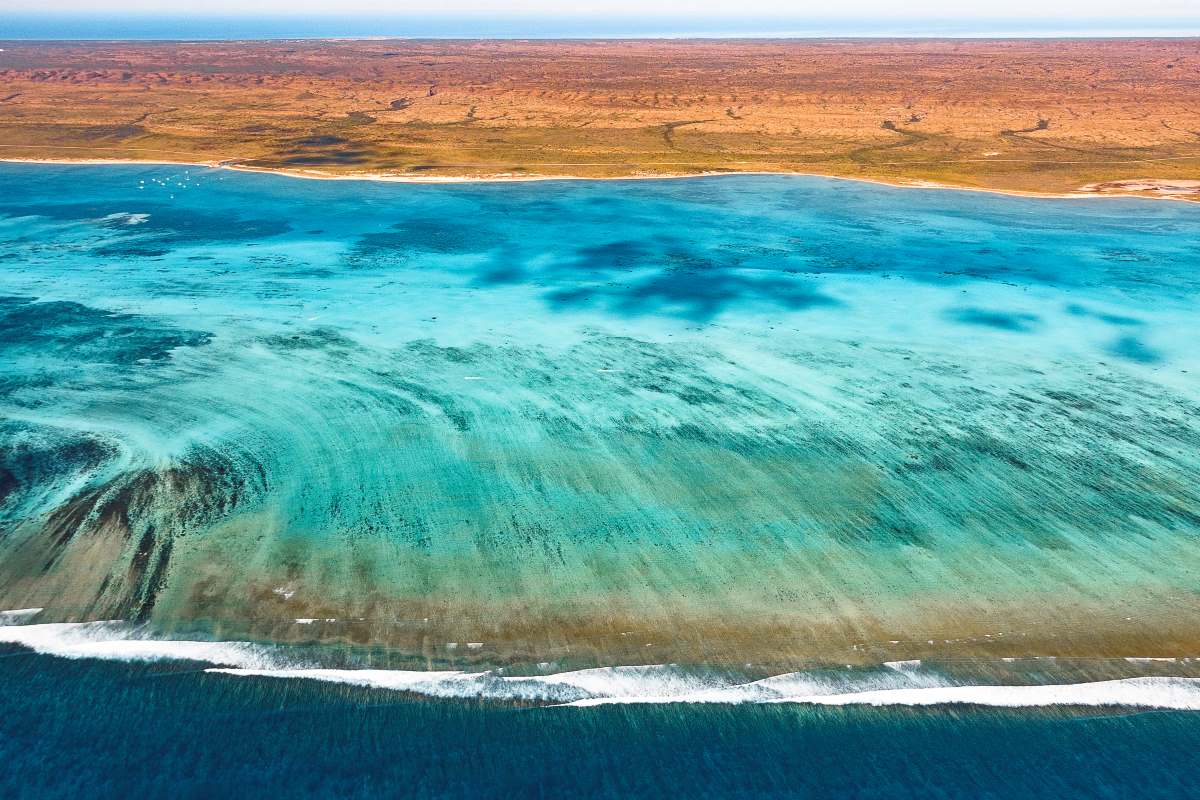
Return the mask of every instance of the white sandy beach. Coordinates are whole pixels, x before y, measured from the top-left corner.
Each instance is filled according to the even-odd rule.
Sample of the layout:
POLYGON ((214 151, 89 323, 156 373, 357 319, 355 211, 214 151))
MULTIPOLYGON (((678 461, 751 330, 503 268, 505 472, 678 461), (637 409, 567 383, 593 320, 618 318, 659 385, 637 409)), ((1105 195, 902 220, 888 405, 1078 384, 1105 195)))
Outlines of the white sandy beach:
POLYGON ((402 175, 371 172, 336 174, 310 169, 279 169, 241 165, 230 160, 212 161, 194 161, 158 159, 1 157, 0 163, 94 166, 99 165, 129 165, 194 167, 279 175, 312 180, 359 181, 422 184, 522 183, 553 181, 609 181, 664 180, 729 176, 799 176, 851 181, 903 188, 952 190, 1046 199, 1078 199, 1114 197, 1193 201, 1200 199, 1200 181, 1147 178, 1119 180, 1087 184, 1075 192, 1059 193, 996 189, 948 184, 920 179, 890 181, 878 178, 856 177, 802 171, 730 170, 677 173, 634 174, 619 176, 584 176, 568 174, 530 174, 498 173, 474 175, 402 175))

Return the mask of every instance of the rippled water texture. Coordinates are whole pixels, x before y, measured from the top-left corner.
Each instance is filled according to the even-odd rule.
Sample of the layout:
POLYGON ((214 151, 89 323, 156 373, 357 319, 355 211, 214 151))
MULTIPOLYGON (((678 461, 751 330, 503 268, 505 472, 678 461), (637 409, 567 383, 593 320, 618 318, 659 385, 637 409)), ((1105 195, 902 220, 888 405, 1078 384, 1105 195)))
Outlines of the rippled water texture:
POLYGON ((922 191, 799 177, 428 186, 302 180, 201 169, 0 165, 0 608, 45 607, 40 622, 119 618, 224 636, 385 644, 428 667, 485 663, 794 665, 808 660, 853 663, 928 656, 1185 656, 1200 653, 1200 316, 1200 205, 1134 200, 1035 200, 956 191, 922 191))
POLYGON ((827 708, 796 706, 612 706, 597 708, 490 708, 462 702, 404 702, 388 691, 305 682, 241 679, 155 665, 77 662, 25 654, 0 659, 0 794, 16 800, 171 798, 467 798, 837 798, 1006 800, 1036 798, 1191 800, 1195 795, 1200 714, 1187 712, 1087 715, 998 710, 827 708))

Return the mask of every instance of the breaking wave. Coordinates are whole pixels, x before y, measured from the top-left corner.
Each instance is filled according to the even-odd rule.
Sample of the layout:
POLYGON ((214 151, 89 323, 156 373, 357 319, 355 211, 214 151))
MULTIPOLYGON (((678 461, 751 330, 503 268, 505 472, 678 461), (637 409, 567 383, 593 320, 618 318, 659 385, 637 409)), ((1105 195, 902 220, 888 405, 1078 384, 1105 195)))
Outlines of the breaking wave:
MULTIPOLYGON (((170 640, 155 638, 143 627, 121 622, 100 622, 29 624, 22 625, 0 624, 0 643, 20 645, 38 653, 65 658, 128 661, 194 661, 212 664, 233 664, 245 666, 266 667, 276 664, 270 654, 271 648, 243 642, 221 642, 186 640, 170 640)), ((14 612, 0 612, 0 620, 5 620, 5 615, 14 612)))
POLYGON ((675 665, 617 666, 529 676, 505 674, 502 670, 475 672, 452 670, 337 669, 297 664, 294 654, 284 648, 241 642, 155 639, 145 627, 121 622, 10 624, 31 618, 37 609, 17 612, 0 612, 0 642, 26 647, 38 653, 65 658, 131 661, 195 661, 212 665, 205 672, 232 677, 312 680, 404 692, 430 697, 535 702, 573 706, 686 703, 907 706, 966 705, 1019 708, 1071 706, 1200 710, 1200 678, 1152 676, 1063 684, 990 685, 955 683, 917 661, 890 662, 873 669, 798 671, 755 680, 720 672, 691 670, 675 665))

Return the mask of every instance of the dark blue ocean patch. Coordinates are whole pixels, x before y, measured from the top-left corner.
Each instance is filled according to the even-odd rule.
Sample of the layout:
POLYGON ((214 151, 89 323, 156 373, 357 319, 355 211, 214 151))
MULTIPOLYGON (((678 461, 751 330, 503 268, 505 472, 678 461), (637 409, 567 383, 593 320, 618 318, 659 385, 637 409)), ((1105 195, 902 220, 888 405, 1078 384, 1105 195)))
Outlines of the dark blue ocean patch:
POLYGON ((498 261, 495 265, 483 271, 475 282, 484 286, 517 284, 525 281, 527 277, 525 270, 514 260, 498 261))
POLYGON ((177 347, 200 347, 210 341, 211 333, 182 329, 161 323, 153 318, 107 311, 72 302, 35 302, 27 298, 0 298, 0 357, 13 360, 22 356, 40 360, 61 359, 76 365, 86 363, 124 366, 165 361, 177 347))
POLYGON ((1140 326, 1145 324, 1143 320, 1128 316, 1102 313, 1094 315, 1099 319, 1111 325, 1120 326, 1140 326))
POLYGON ((945 315, 950 320, 965 324, 987 327, 999 330, 1014 332, 1030 332, 1038 326, 1040 319, 1037 315, 1023 312, 1010 312, 972 307, 948 310, 945 315))
POLYGON ((584 271, 626 271, 652 265, 661 254, 659 250, 641 242, 628 240, 624 241, 607 242, 602 244, 574 249, 569 258, 564 259, 564 263, 573 269, 584 271))
POLYGON ((364 234, 358 237, 353 246, 355 252, 362 255, 385 254, 401 254, 407 252, 421 251, 449 255, 485 252, 504 242, 504 238, 499 232, 477 218, 464 223, 451 218, 417 217, 392 225, 390 230, 364 234))
POLYGON ((568 249, 560 258, 547 258, 543 251, 531 251, 515 242, 493 250, 492 263, 477 275, 474 282, 480 286, 532 284, 552 287, 545 297, 556 308, 591 307, 626 316, 660 314, 695 320, 710 319, 728 308, 741 303, 763 303, 791 310, 833 305, 838 302, 806 285, 797 277, 809 272, 790 259, 790 253, 745 242, 724 246, 717 252, 676 236, 650 235, 644 241, 618 240, 568 249))
POLYGON ((110 233, 113 237, 96 245, 92 250, 95 255, 125 257, 162 256, 177 246, 248 242, 281 235, 292 230, 292 226, 284 220, 241 217, 202 211, 175 205, 114 200, 94 203, 76 203, 0 204, 0 217, 34 216, 57 221, 90 223, 110 233))
POLYGON ((170 254, 173 250, 168 247, 157 246, 152 243, 146 243, 135 241, 113 243, 94 248, 92 252, 97 255, 105 257, 132 258, 161 258, 170 254))
POLYGON ((770 305, 793 311, 840 305, 839 301, 815 290, 799 280, 782 277, 757 277, 724 270, 699 272, 692 270, 664 270, 658 274, 642 280, 580 286, 557 290, 546 295, 550 304, 559 309, 598 307, 622 316, 660 315, 680 317, 697 322, 708 321, 727 309, 750 304, 770 305))
POLYGON ((1083 305, 1073 303, 1067 305, 1065 310, 1074 316, 1091 317, 1112 325, 1122 327, 1140 326, 1146 324, 1143 320, 1128 316, 1095 311, 1083 305))
POLYGON ((1126 360, 1141 364, 1150 364, 1159 363, 1162 359, 1161 354, 1134 336, 1121 336, 1107 349, 1110 353, 1126 360))

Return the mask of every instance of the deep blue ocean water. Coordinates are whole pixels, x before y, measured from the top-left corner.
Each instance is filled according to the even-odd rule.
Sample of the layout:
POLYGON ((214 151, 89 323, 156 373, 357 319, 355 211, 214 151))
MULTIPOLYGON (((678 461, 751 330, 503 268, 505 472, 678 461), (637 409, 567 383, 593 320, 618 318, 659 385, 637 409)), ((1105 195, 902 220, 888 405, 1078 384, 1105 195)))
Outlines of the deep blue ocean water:
POLYGON ((0 654, 0 794, 13 800, 61 798, 357 798, 669 797, 704 798, 1042 798, 1060 800, 1193 798, 1199 761, 1200 715, 1194 712, 1092 713, 966 709, 909 710, 858 708, 651 706, 574 709, 494 708, 470 702, 420 702, 382 691, 263 679, 243 682, 174 667, 81 662, 17 653, 0 654))

